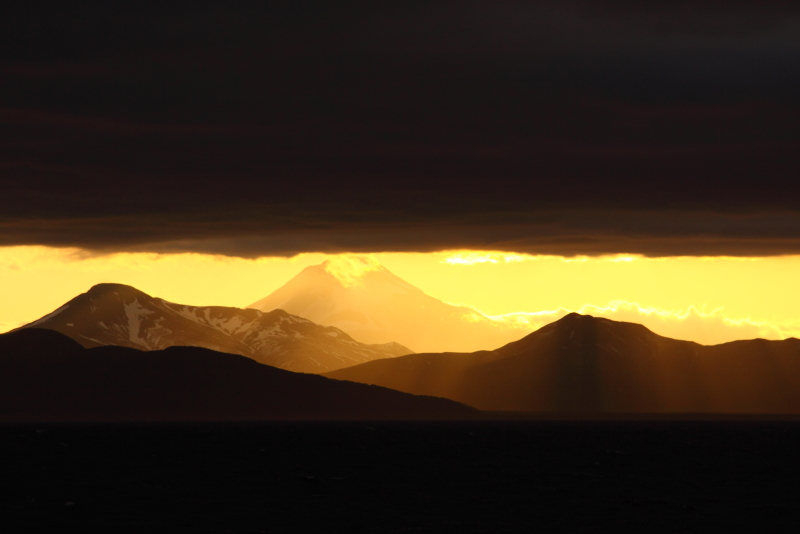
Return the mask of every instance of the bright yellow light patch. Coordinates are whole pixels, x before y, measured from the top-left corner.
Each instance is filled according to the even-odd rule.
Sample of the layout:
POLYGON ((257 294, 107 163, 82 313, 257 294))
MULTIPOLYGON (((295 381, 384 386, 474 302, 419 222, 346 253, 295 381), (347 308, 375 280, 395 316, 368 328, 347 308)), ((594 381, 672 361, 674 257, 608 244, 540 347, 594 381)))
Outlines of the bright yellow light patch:
POLYGON ((381 265, 375 258, 370 256, 344 254, 329 258, 324 262, 326 272, 334 276, 345 287, 358 287, 363 286, 363 278, 366 273, 381 270, 381 265))
MULTIPOLYGON (((566 263, 585 263, 591 259, 585 256, 565 257, 556 256, 517 254, 495 251, 449 251, 441 254, 447 254, 447 256, 439 262, 452 265, 462 265, 469 266, 484 263, 494 263, 492 264, 543 260, 558 261, 566 263)), ((591 258, 595 261, 617 263, 622 262, 633 262, 643 257, 636 255, 620 254, 618 255, 610 255, 591 258)))
POLYGON ((477 252, 466 251, 454 253, 439 262, 454 265, 471 265, 483 263, 505 263, 526 261, 538 259, 536 256, 513 254, 498 252, 477 252))
POLYGON ((800 256, 751 258, 709 257, 648 258, 634 255, 594 257, 521 256, 526 261, 506 262, 502 251, 448 251, 429 255, 395 254, 375 255, 380 262, 410 283, 447 302, 466 304, 511 327, 537 328, 573 311, 643 324, 659 334, 706 343, 715 343, 755 337, 774 339, 800 336, 800 285, 796 281, 800 275, 800 256))

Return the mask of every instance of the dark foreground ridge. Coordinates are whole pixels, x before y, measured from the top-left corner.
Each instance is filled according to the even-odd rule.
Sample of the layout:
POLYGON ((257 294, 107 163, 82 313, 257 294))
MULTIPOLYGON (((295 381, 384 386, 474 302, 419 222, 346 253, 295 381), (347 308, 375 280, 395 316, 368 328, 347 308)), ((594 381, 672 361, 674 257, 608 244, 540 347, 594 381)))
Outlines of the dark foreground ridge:
POLYGON ((708 346, 659 336, 641 325, 576 314, 571 314, 517 341, 495 350, 470 353, 415 354, 389 360, 375 361, 328 373, 329 377, 383 386, 406 392, 450 398, 483 410, 524 412, 600 414, 607 413, 800 414, 800 340, 794 338, 781 341, 751 340, 708 346))
POLYGON ((28 329, 0 335, 0 421, 223 421, 361 419, 437 419, 466 418, 475 415, 477 411, 451 400, 411 395, 380 387, 334 380, 315 375, 296 373, 264 365, 242 356, 222 353, 196 347, 174 347, 158 351, 141 351, 124 347, 102 347, 86 349, 62 334, 46 329, 28 329))

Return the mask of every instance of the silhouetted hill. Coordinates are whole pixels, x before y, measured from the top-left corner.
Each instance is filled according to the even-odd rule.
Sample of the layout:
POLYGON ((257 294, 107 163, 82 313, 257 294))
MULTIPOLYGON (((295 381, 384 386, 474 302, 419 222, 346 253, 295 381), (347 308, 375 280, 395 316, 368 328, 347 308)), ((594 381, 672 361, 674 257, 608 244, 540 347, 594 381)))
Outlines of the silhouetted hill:
POLYGON ((204 307, 180 305, 150 296, 130 286, 119 284, 98 284, 48 315, 22 328, 48 328, 65 334, 88 348, 108 345, 123 346, 144 350, 158 350, 173 346, 197 346, 219 351, 247 356, 259 362, 293 371, 320 373, 377 359, 407 354, 413 352, 395 343, 380 345, 367 345, 358 342, 337 328, 321 326, 278 309, 263 313, 257 310, 228 307, 204 307))
POLYGON ((0 334, 0 355, 13 354, 67 354, 84 350, 83 346, 67 336, 56 331, 42 328, 28 328, 3 334, 0 334))
POLYGON ((577 314, 571 314, 497 350, 471 353, 416 354, 390 360, 372 362, 325 374, 330 377, 380 385, 412 393, 447 397, 484 410, 552 412, 727 413, 800 413, 800 340, 769 341, 760 339, 709 346, 662 337, 637 324, 619 322, 577 314))
POLYGON ((416 351, 469 351, 496 347, 525 335, 530 329, 512 328, 491 320, 477 311, 465 306, 458 306, 446 303, 429 295, 398 277, 370 258, 339 257, 305 269, 279 289, 248 307, 264 311, 278 308, 321 324, 340 328, 358 340, 367 343, 381 343, 395 341, 416 351))
POLYGON ((260 364, 248 358, 195 347, 176 347, 150 352, 113 346, 84 349, 62 334, 48 330, 33 329, 0 335, 0 421, 198 421, 223 420, 326 419, 444 419, 470 417, 477 411, 447 399, 415 396, 379 387, 334 380, 315 375, 295 373, 260 364))

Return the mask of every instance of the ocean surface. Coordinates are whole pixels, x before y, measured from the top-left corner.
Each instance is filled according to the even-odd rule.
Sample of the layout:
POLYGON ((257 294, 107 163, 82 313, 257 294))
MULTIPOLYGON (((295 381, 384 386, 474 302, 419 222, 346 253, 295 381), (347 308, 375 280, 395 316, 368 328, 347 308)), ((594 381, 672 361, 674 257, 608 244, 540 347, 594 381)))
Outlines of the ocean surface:
POLYGON ((225 424, 76 424, 0 425, 0 512, 4 525, 17 525, 7 532, 248 532, 454 532, 721 532, 741 528, 790 531, 800 526, 800 421, 527 421, 247 423, 225 424))

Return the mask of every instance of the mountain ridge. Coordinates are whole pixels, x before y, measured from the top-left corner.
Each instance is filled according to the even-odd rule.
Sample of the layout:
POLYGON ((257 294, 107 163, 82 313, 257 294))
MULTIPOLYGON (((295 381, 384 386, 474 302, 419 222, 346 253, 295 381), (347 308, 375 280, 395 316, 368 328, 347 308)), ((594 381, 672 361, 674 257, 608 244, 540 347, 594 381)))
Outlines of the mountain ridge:
POLYGON ((636 323, 627 323, 573 313, 540 329, 524 338, 494 350, 469 353, 419 353, 398 358, 390 362, 372 362, 324 374, 330 377, 380 385, 407 392, 440 396, 453 399, 483 410, 541 412, 631 413, 800 413, 800 340, 792 338, 780 341, 744 340, 709 346, 663 337, 636 323))
POLYGON ((378 358, 391 357, 412 352, 398 344, 369 345, 357 342, 344 332, 334 327, 321 326, 280 309, 263 312, 257 310, 218 306, 195 306, 176 304, 147 294, 131 286, 122 284, 104 283, 92 287, 49 314, 20 328, 47 328, 61 332, 88 348, 107 345, 115 345, 144 350, 158 350, 173 346, 199 346, 223 352, 243 355, 265 364, 302 372, 324 372, 378 358))
POLYGON ((476 410, 449 400, 411 395, 384 388, 334 380, 315 375, 292 372, 261 364, 244 356, 222 353, 199 347, 172 347, 158 351, 145 351, 119 346, 84 348, 66 335, 47 329, 30 328, 0 335, 0 421, 34 422, 59 421, 207 421, 369 419, 450 419, 469 418, 479 414, 476 410))
POLYGON ((248 308, 264 310, 280 308, 323 325, 334 326, 350 334, 353 338, 366 343, 380 343, 395 341, 417 352, 461 351, 467 352, 479 349, 491 349, 514 340, 530 332, 530 329, 512 328, 498 323, 469 307, 449 304, 429 295, 394 274, 376 261, 365 257, 329 259, 321 264, 307 267, 271 294, 249 305, 248 308))

